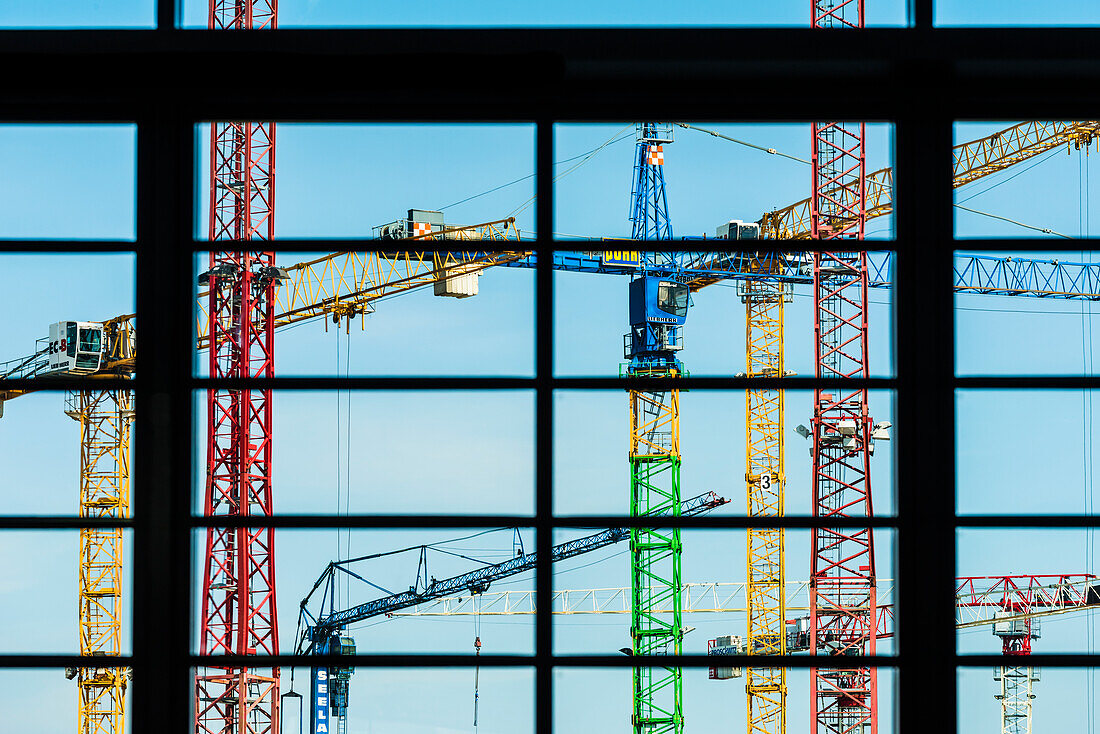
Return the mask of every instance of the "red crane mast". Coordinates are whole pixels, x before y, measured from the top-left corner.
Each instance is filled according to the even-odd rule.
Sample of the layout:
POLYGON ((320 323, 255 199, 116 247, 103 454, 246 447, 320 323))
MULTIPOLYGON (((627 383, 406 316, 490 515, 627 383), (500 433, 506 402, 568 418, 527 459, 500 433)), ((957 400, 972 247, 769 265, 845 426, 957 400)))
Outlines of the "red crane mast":
MULTIPOLYGON (((275 655, 279 653, 274 566, 274 532, 272 528, 211 528, 207 529, 203 573, 200 654, 275 655)), ((207 391, 207 467, 203 511, 207 517, 271 516, 272 512, 272 406, 270 389, 215 389, 207 391)), ((211 252, 208 271, 199 278, 209 288, 210 342, 208 369, 211 378, 271 378, 274 374, 274 327, 271 310, 280 271, 274 267, 274 252, 261 250, 211 252)), ((272 240, 274 233, 275 124, 271 122, 216 122, 211 125, 211 177, 209 240, 222 243, 272 240)), ((196 672, 195 730, 199 734, 273 734, 279 730, 279 668, 205 667, 196 672)), ((210 29, 275 29, 277 20, 277 0, 210 0, 210 29)))
MULTIPOLYGON (((810 589, 811 654, 836 656, 876 654, 876 577, 872 528, 820 528, 812 529, 810 589)), ((813 427, 813 511, 815 518, 873 518, 870 469, 873 436, 866 389, 852 389, 840 384, 831 390, 815 389, 813 427)), ((815 373, 818 378, 869 378, 867 320, 868 273, 866 252, 832 251, 813 254, 815 347, 815 373)), ((822 240, 864 239, 866 216, 865 128, 863 123, 818 122, 811 125, 812 193, 810 204, 812 238, 822 240)), ((811 669, 811 733, 877 734, 877 669, 851 666, 811 669)), ((862 28, 864 24, 863 0, 811 0, 813 28, 862 28)))

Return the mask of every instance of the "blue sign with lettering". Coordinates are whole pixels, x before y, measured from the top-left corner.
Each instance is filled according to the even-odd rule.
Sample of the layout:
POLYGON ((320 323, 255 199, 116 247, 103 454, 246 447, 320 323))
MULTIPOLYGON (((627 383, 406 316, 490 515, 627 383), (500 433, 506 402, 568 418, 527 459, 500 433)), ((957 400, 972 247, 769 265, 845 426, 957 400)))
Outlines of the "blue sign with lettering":
POLYGON ((313 703, 311 711, 311 734, 329 734, 330 730, 329 708, 328 673, 327 668, 322 668, 313 667, 312 671, 313 689, 313 703))

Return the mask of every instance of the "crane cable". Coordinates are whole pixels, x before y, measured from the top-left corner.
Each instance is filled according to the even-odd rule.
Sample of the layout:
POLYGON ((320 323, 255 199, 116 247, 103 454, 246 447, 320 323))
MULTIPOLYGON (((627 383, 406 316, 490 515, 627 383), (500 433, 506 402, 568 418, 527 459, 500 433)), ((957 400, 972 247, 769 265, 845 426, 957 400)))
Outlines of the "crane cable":
MULTIPOLYGON (((1086 515, 1090 515, 1094 512, 1093 495, 1093 481, 1094 471, 1092 450, 1094 415, 1092 390, 1087 388, 1082 391, 1083 445, 1084 499, 1083 508, 1086 515)), ((1090 233, 1089 210, 1089 189, 1090 179, 1087 155, 1079 157, 1079 228, 1080 236, 1087 239, 1090 233)), ((1091 377, 1094 371, 1091 308, 1091 303, 1082 301, 1081 310, 1083 376, 1091 377)), ((1086 670, 1087 730, 1090 734, 1095 734, 1095 719, 1096 673, 1094 669, 1086 670)), ((1085 571, 1092 567, 1095 548, 1095 536, 1093 527, 1085 527, 1085 571)), ((1086 621, 1086 634, 1087 650, 1091 655, 1095 646, 1094 620, 1090 619, 1086 621)), ((1082 259, 1091 262, 1091 250, 1081 250, 1082 259)))
MULTIPOLYGON (((577 163, 559 174, 553 177, 552 182, 556 182, 567 175, 571 173, 587 162, 594 156, 608 146, 624 138, 620 137, 634 123, 629 123, 619 130, 598 147, 583 155, 582 159, 577 163)), ((512 217, 521 213, 531 206, 537 199, 537 194, 528 199, 519 206, 511 211, 508 216, 512 217)))
MULTIPOLYGON (((744 146, 773 155, 780 156, 807 165, 811 165, 811 161, 770 148, 758 145, 728 136, 713 130, 699 127, 685 123, 675 123, 678 127, 692 129, 744 146)), ((953 207, 972 213, 1004 221, 1024 228, 1067 239, 1074 238, 1050 229, 1027 224, 1010 218, 963 206, 959 203, 953 203, 953 207)), ((1047 156, 1027 167, 983 190, 961 200, 964 202, 983 194, 1021 174, 1041 163, 1046 162, 1051 156, 1047 156)), ((892 188, 885 184, 878 184, 885 188, 892 188)))
POLYGON ((682 128, 695 130, 760 151, 786 158, 794 161, 809 165, 810 161, 776 150, 778 149, 765 147, 731 137, 713 130, 699 127, 685 123, 673 123, 682 128))
MULTIPOLYGON (((337 516, 350 516, 351 448, 351 421, 352 417, 351 390, 347 389, 346 397, 343 390, 337 389, 336 394, 336 512, 337 516), (342 414, 346 413, 345 431, 342 431, 342 414), (346 410, 342 407, 346 399, 346 410)), ((343 362, 341 364, 340 330, 336 328, 336 372, 337 376, 350 377, 350 331, 347 336, 343 362)), ((336 531, 337 551, 336 558, 351 558, 351 527, 341 528, 337 527, 336 531)), ((343 599, 346 603, 350 598, 350 578, 344 577, 343 599)), ((333 591, 335 595, 340 590, 338 581, 333 591)))
MULTIPOLYGON (((480 629, 481 631, 481 595, 477 594, 474 599, 475 617, 474 616, 475 639, 474 643, 475 657, 479 658, 481 650, 480 629)), ((478 726, 479 681, 479 664, 475 663, 475 670, 473 712, 473 726, 476 732, 478 726)))

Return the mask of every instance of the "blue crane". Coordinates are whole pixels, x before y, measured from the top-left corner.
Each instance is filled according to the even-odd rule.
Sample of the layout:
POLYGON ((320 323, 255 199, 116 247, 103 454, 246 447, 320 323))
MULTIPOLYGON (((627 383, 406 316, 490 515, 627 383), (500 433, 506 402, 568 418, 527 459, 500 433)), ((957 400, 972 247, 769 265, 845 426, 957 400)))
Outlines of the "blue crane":
MULTIPOLYGON (((300 619, 305 622, 297 644, 297 653, 323 655, 355 655, 355 641, 343 633, 347 626, 368 619, 388 614, 435 599, 460 594, 477 594, 485 592, 493 582, 534 569, 538 566, 538 553, 525 553, 520 545, 515 558, 448 578, 424 580, 418 570, 417 583, 406 591, 395 593, 343 610, 336 610, 333 594, 337 573, 343 573, 379 589, 347 566, 374 556, 330 562, 300 606, 300 619), (320 592, 317 613, 311 613, 307 605, 320 592)), ((347 712, 350 677, 355 668, 348 666, 311 667, 311 693, 310 734, 330 734, 335 721, 337 729, 342 729, 347 712)), ((618 543, 631 537, 629 528, 610 528, 591 535, 559 544, 551 548, 551 562, 558 562, 618 543)), ((729 502, 712 491, 681 502, 680 516, 702 515, 729 502)))

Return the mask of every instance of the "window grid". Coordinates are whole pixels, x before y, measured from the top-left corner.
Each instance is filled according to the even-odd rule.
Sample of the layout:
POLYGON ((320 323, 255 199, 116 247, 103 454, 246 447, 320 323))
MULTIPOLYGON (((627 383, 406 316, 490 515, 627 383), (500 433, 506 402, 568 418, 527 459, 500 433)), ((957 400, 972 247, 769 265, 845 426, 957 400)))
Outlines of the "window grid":
MULTIPOLYGON (((873 249, 897 248, 895 301, 897 377, 867 381, 869 387, 895 389, 897 424, 897 518, 876 518, 875 527, 896 527, 899 654, 879 661, 899 669, 897 720, 916 731, 955 725, 955 672, 958 665, 996 665, 1000 655, 959 656, 955 651, 953 595, 955 531, 964 527, 1085 527, 1099 524, 1088 516, 955 516, 954 451, 938 451, 934 463, 913 436, 935 431, 941 443, 954 444, 954 392, 961 387, 1097 388, 1100 378, 954 377, 951 188, 951 129, 955 117, 1022 119, 1088 107, 1096 85, 1068 84, 1040 66, 1041 46, 1032 60, 1035 73, 1052 77, 1027 103, 1002 101, 991 70, 991 92, 937 110, 911 107, 902 96, 851 104, 852 117, 882 117, 896 122, 897 241, 873 249), (926 703, 929 679, 938 691, 934 712, 926 703)), ((191 515, 193 391, 214 383, 192 376, 191 255, 210 246, 191 240, 194 201, 193 124, 214 117, 260 117, 227 113, 249 106, 216 91, 201 107, 163 98, 149 108, 127 105, 117 111, 91 97, 60 105, 55 101, 75 93, 62 87, 8 100, 0 115, 6 121, 84 119, 138 123, 138 234, 136 243, 2 241, 0 252, 133 252, 137 259, 137 312, 142 316, 142 360, 153 367, 126 384, 136 395, 135 519, 116 524, 134 528, 133 655, 124 659, 140 682, 131 704, 134 730, 190 731, 191 668, 204 662, 190 652, 193 603, 191 532, 212 522, 191 515)), ((264 524, 279 527, 463 527, 511 524, 536 528, 541 561, 536 573, 536 588, 551 588, 549 552, 555 528, 625 519, 555 517, 552 512, 552 402, 554 390, 624 388, 621 379, 553 378, 551 233, 553 202, 553 123, 585 120, 568 94, 561 106, 519 93, 537 126, 536 171, 539 268, 536 274, 536 370, 534 379, 278 378, 271 386, 289 389, 353 387, 369 389, 534 387, 536 398, 536 514, 534 518, 407 516, 337 518, 279 516, 264 524)), ((480 665, 534 665, 536 673, 536 732, 552 732, 552 675, 555 667, 624 667, 637 662, 618 657, 554 657, 551 652, 550 594, 540 594, 535 656, 482 656, 480 665)), ((723 102, 678 106, 658 98, 647 105, 617 97, 588 119, 652 116, 656 109, 670 118, 737 119, 768 117, 768 102, 748 110, 723 102)), ((281 103, 253 99, 276 119, 372 119, 372 107, 329 99, 321 91, 322 113, 309 103, 309 94, 281 103)), ((471 665, 473 655, 366 655, 354 660, 357 666, 471 665)), ((812 518, 753 521, 744 518, 684 518, 682 527, 812 526, 812 518)), ((88 660, 72 656, 0 655, 0 668, 82 665, 88 660)), ((916 27, 891 35, 918 49, 930 30, 932 2, 915 1, 916 27)), ((0 528, 76 528, 90 523, 72 518, 0 518, 0 528)), ((1057 249, 1050 240, 966 241, 966 250, 1057 249)), ((463 118, 485 121, 515 119, 506 101, 464 111, 463 118)), ((1095 655, 1033 655, 1034 664, 1064 666, 1095 665, 1095 655)), ((685 381, 694 389, 745 389, 744 380, 713 378, 685 381)), ((627 62, 626 78, 642 82, 655 65, 635 60, 627 62)), ((158 0, 159 27, 169 30, 176 11, 173 0, 158 0)), ((84 31, 88 48, 106 47, 118 34, 84 31)), ((64 51, 67 33, 38 34, 56 54, 64 51)), ((417 110, 407 118, 444 121, 444 104, 439 110, 417 110)), ((954 37, 994 43, 990 34, 977 30, 954 32, 954 37)), ((897 82, 915 93, 927 87, 916 73, 897 82)), ((683 667, 708 665, 704 655, 677 658, 683 667)), ((784 379, 782 388, 813 387, 813 379, 784 379)), ((777 661, 794 669, 811 666, 806 656, 777 661)), ((796 119, 789 106, 776 103, 775 119, 796 119)), ((1057 44, 1054 32, 1033 30, 1034 38, 1057 44)), ((76 380, 50 383, 55 390, 85 384, 76 380)), ((279 241, 275 250, 304 249, 299 243, 279 241)), ((329 249, 333 242, 310 241, 307 249, 329 249)), ((562 30, 561 42, 586 35, 562 30)), ((796 84, 799 71, 778 76, 796 84)), ((278 664, 294 664, 294 656, 281 656, 278 664)), ((461 40, 463 31, 449 31, 448 37, 461 40)), ((165 29, 141 35, 179 34, 165 29)), ((791 50, 793 62, 806 60, 791 50)))

